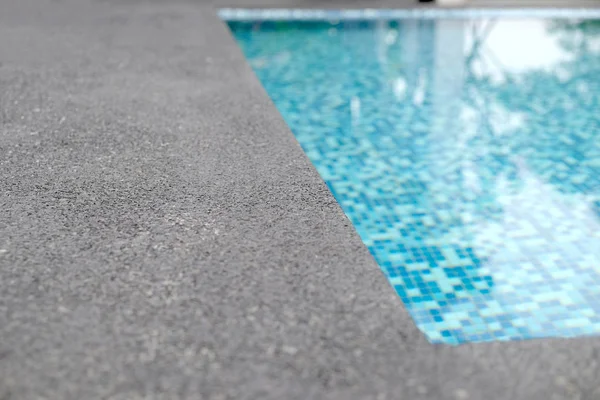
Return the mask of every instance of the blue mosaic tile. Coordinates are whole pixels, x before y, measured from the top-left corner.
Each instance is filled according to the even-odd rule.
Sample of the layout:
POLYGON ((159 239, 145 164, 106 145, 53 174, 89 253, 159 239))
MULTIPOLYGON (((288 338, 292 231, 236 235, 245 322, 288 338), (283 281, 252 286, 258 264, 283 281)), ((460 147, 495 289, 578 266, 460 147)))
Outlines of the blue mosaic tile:
POLYGON ((485 18, 491 14, 448 14, 375 11, 334 14, 317 10, 292 13, 287 10, 270 10, 262 22, 244 21, 259 11, 227 10, 221 14, 232 19, 230 27, 264 87, 421 330, 434 343, 458 344, 468 342, 590 335, 600 334, 600 20, 563 18, 577 16, 562 10, 495 15, 508 18, 485 18))

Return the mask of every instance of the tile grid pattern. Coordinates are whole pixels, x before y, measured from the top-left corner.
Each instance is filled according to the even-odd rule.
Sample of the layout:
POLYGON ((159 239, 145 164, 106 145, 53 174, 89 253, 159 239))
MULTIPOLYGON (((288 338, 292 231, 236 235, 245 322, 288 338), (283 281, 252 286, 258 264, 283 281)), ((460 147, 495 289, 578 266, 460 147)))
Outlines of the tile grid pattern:
MULTIPOLYGON (((434 42, 436 31, 449 34, 467 22, 427 21, 398 21, 384 25, 368 22, 333 24, 325 22, 277 22, 260 24, 232 22, 231 27, 265 88, 407 307, 420 329, 435 343, 457 344, 467 342, 597 334, 600 330, 600 115, 600 68, 593 53, 584 51, 572 60, 546 70, 536 69, 515 73, 512 80, 496 81, 467 71, 467 54, 460 65, 436 68, 437 62, 456 56, 434 42), (563 68, 569 70, 571 80, 560 79, 563 68)), ((585 26, 555 25, 555 21, 547 21, 548 31, 568 36, 577 30, 592 35, 585 26)), ((550 33, 543 40, 553 40, 550 33)))

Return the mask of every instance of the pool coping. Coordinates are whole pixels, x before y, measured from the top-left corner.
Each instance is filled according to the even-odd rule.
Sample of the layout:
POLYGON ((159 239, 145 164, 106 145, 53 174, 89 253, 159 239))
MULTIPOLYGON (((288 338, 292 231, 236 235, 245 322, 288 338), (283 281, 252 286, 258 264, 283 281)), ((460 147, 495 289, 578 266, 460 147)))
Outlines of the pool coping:
MULTIPOLYGON (((412 1, 373 1, 229 0, 205 2, 177 1, 172 2, 93 0, 0 0, 5 11, 0 16, 0 44, 4 90, 0 150, 10 149, 0 172, 0 203, 9 212, 0 214, 0 282, 7 282, 0 294, 0 397, 70 399, 396 399, 597 399, 600 388, 600 338, 551 339, 453 346, 429 344, 415 326, 404 307, 261 86, 216 10, 223 7, 344 8, 412 8, 412 1)), ((592 6, 590 0, 568 5, 592 6)))
POLYGON ((457 19, 480 18, 600 18, 600 8, 591 8, 587 7, 573 8, 566 7, 562 8, 551 7, 545 8, 498 8, 494 7, 482 8, 454 7, 452 8, 416 8, 394 9, 387 8, 353 9, 338 10, 332 9, 321 9, 259 8, 255 9, 249 8, 219 8, 217 12, 219 17, 227 21, 250 21, 259 20, 266 21, 289 20, 294 21, 361 20, 366 21, 404 19, 457 19))

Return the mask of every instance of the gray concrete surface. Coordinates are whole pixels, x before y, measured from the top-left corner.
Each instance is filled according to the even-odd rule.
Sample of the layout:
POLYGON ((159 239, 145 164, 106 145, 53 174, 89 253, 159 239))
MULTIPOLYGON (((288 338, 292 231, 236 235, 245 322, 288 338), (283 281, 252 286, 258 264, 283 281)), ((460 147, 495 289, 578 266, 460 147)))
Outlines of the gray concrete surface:
MULTIPOLYGON (((0 0, 0 399, 480 399, 600 399, 600 339, 546 340, 447 347, 429 345, 416 329, 402 305, 259 84, 213 7, 238 2, 196 3, 189 1, 0 0)), ((284 0, 290 5, 307 3, 284 0)))

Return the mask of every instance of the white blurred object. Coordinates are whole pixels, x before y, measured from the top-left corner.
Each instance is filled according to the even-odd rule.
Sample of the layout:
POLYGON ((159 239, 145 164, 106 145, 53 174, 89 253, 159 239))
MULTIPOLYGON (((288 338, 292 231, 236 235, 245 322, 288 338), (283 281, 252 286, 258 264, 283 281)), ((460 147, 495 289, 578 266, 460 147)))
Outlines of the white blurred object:
POLYGON ((437 5, 442 6, 458 6, 466 4, 469 1, 467 0, 437 0, 436 3, 437 5))

